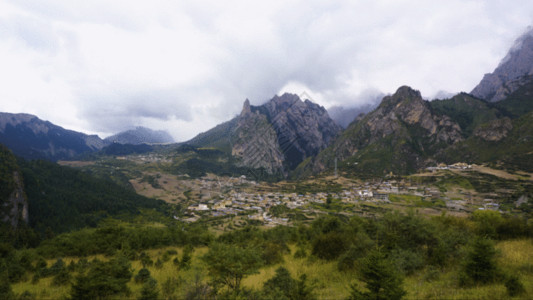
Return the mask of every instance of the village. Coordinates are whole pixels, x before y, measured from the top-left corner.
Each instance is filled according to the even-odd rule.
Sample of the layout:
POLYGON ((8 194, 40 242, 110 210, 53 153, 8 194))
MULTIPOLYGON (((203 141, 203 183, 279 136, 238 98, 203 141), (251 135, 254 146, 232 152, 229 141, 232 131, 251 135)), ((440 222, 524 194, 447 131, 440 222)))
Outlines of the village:
POLYGON ((270 212, 271 208, 282 205, 291 210, 297 209, 303 213, 322 213, 321 208, 329 202, 334 201, 344 204, 348 207, 354 207, 366 204, 385 206, 390 205, 403 205, 407 204, 415 205, 414 200, 442 210, 461 212, 470 212, 476 209, 482 209, 499 210, 499 204, 492 199, 475 199, 471 193, 466 191, 462 193, 460 198, 456 197, 451 198, 436 187, 420 185, 409 181, 397 181, 367 182, 359 184, 353 183, 339 191, 335 192, 296 193, 292 192, 260 191, 253 191, 253 188, 243 192, 241 185, 254 186, 259 185, 254 181, 248 181, 244 175, 235 180, 220 181, 222 180, 206 177, 201 179, 202 185, 206 190, 218 187, 227 191, 216 195, 210 199, 204 199, 187 207, 187 218, 182 219, 187 222, 195 222, 203 216, 219 217, 226 216, 246 215, 249 219, 258 221, 268 226, 285 225, 290 223, 289 218, 276 217, 270 212))

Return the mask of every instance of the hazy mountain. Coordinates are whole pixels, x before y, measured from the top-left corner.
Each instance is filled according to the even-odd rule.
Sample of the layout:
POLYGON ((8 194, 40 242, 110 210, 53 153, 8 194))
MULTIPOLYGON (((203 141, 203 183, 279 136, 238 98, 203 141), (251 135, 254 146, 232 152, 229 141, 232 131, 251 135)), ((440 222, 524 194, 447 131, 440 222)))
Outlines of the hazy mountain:
POLYGON ((106 138, 105 137, 105 141, 111 143, 128 144, 137 145, 145 143, 148 144, 152 144, 173 143, 174 139, 170 135, 168 132, 160 130, 156 131, 148 128, 142 127, 137 127, 134 129, 125 131, 106 138))
POLYGON ((530 28, 527 32, 517 39, 505 57, 500 63, 498 67, 490 74, 486 74, 478 85, 470 92, 477 97, 492 102, 500 101, 506 98, 512 93, 516 91, 519 87, 533 81, 533 28, 530 28))
POLYGON ((46 159, 54 161, 58 160, 71 158, 83 153, 92 152, 103 148, 105 144, 97 135, 87 135, 83 133, 65 129, 46 121, 41 120, 35 116, 27 114, 20 114, 0 113, 0 142, 12 150, 14 154, 29 159, 46 159))
POLYGON ((266 103, 260 106, 252 106, 246 99, 241 114, 233 119, 197 136, 187 143, 197 146, 215 146, 220 149, 231 151, 232 156, 236 158, 240 167, 261 168, 269 173, 286 172, 294 168, 306 158, 314 156, 329 145, 342 129, 331 119, 324 108, 308 100, 303 101, 296 95, 287 93, 280 96, 276 96, 266 103))
POLYGON ((372 103, 368 103, 361 106, 353 107, 333 106, 328 109, 328 113, 333 120, 344 129, 348 127, 356 118, 362 114, 366 114, 376 108, 379 103, 379 100, 372 103))

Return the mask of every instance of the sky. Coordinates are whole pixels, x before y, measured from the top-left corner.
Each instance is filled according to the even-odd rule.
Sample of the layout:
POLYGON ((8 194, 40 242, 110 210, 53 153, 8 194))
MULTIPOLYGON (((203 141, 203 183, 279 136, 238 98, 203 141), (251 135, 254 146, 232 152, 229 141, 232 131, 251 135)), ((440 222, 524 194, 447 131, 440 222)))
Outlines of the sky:
POLYGON ((309 95, 312 100, 327 108, 335 106, 356 107, 364 104, 377 95, 394 93, 399 86, 408 85, 420 91, 426 99, 462 91, 470 92, 486 73, 492 72, 517 38, 533 23, 533 0, 505 0, 392 0, 314 1, 286 0, 253 1, 91 0, 0 0, 0 111, 32 114, 66 128, 104 137, 137 126, 166 130, 178 141, 184 141, 238 115, 246 98, 254 105, 259 105, 284 92, 309 95))

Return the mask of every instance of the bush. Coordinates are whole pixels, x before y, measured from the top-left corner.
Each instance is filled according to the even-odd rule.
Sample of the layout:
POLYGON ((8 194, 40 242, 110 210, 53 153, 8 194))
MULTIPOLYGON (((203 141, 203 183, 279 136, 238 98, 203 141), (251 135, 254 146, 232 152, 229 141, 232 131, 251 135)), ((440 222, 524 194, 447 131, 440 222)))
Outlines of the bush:
POLYGON ((73 299, 99 299, 108 298, 120 294, 129 295, 130 291, 126 283, 130 281, 132 275, 130 262, 124 257, 120 257, 110 260, 109 262, 93 261, 87 274, 81 274, 77 276, 74 284, 72 287, 70 294, 73 299))
POLYGON ((138 273, 134 278, 135 282, 138 283, 145 283, 151 276, 151 274, 149 270, 145 268, 141 268, 138 273))
POLYGON ((149 278, 143 285, 142 289, 141 290, 141 296, 137 299, 142 300, 157 300, 159 295, 159 291, 157 287, 157 282, 154 278, 149 278))
POLYGON ((508 295, 512 297, 518 296, 524 293, 525 289, 522 283, 516 275, 511 275, 505 282, 505 286, 507 290, 508 295))
POLYGON ((278 293, 288 298, 290 298, 292 292, 296 287, 296 280, 293 279, 287 269, 283 267, 279 267, 275 272, 276 272, 274 276, 265 282, 263 286, 263 290, 266 295, 270 295, 273 293, 278 293))
POLYGON ((495 258, 496 252, 492 241, 479 237, 476 238, 471 246, 463 263, 462 270, 460 274, 460 284, 464 286, 481 283, 482 284, 493 282, 498 275, 498 271, 495 258))
POLYGON ((327 232, 329 233, 319 235, 315 240, 313 244, 313 248, 312 253, 318 257, 322 259, 331 260, 335 259, 345 252, 348 247, 347 242, 345 237, 340 234, 336 232, 327 232))
POLYGON ((66 268, 63 268, 55 275, 52 281, 52 285, 57 286, 69 285, 72 277, 71 275, 66 268))
POLYGON ((384 254, 378 250, 375 250, 363 259, 360 271, 361 281, 365 282, 367 291, 361 291, 353 284, 349 299, 401 299, 406 293, 402 287, 403 278, 396 268, 394 262, 386 258, 384 254))

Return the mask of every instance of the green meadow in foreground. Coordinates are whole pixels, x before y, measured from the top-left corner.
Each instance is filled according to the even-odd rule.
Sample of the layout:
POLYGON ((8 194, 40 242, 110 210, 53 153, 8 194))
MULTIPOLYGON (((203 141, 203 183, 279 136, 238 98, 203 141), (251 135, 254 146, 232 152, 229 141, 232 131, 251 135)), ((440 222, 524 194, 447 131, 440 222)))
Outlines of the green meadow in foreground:
POLYGON ((59 235, 43 242, 37 248, 17 250, 2 243, 2 286, 0 290, 7 299, 40 299, 44 298, 103 299, 243 299, 418 299, 422 298, 459 299, 529 298, 533 293, 533 251, 532 226, 523 219, 502 216, 494 211, 477 211, 469 219, 444 215, 429 217, 413 213, 387 213, 380 218, 370 219, 360 217, 326 216, 318 218, 309 225, 281 226, 267 229, 252 225, 215 235, 207 227, 196 224, 134 224, 123 221, 109 221, 94 229, 85 229, 59 235))

